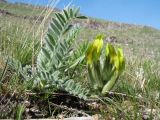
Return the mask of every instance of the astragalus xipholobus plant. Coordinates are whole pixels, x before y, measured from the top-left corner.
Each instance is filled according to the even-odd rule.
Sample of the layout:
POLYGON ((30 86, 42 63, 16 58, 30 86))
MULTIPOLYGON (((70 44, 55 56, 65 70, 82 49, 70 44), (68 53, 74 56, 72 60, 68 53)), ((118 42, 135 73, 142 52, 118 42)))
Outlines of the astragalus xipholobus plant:
POLYGON ((92 90, 92 92, 96 94, 97 95, 103 96, 113 88, 113 87, 116 83, 125 67, 125 60, 123 54, 123 52, 121 48, 115 49, 114 46, 109 43, 108 42, 105 49, 103 49, 103 35, 98 35, 94 41, 94 42, 90 44, 86 53, 87 64, 89 77, 90 82, 90 86, 92 90))
POLYGON ((48 31, 44 40, 44 43, 38 55, 37 62, 38 77, 35 82, 37 86, 41 89, 56 89, 66 91, 73 95, 77 96, 81 98, 86 99, 89 90, 85 89, 80 83, 76 83, 73 79, 72 76, 74 75, 70 75, 71 69, 75 70, 77 65, 81 62, 84 57, 80 55, 75 57, 76 51, 72 48, 75 48, 73 46, 79 32, 80 27, 76 24, 73 24, 73 20, 78 19, 82 19, 86 18, 85 16, 81 16, 78 8, 67 8, 62 11, 58 13, 55 13, 54 18, 52 18, 52 20, 48 29, 48 31), (73 55, 74 57, 74 62, 73 59, 73 55))

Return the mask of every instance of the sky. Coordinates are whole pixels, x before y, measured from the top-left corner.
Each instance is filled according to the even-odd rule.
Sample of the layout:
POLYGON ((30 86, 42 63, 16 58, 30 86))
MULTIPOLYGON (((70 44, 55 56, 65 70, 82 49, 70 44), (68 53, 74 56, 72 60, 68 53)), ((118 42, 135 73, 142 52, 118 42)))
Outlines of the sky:
MULTIPOLYGON (((80 7, 80 9, 81 13, 87 16, 92 17, 98 18, 111 21, 127 23, 135 24, 140 25, 144 25, 151 26, 155 28, 160 29, 160 0, 60 0, 58 4, 57 5, 58 8, 63 8, 67 5, 70 4, 80 7)), ((23 2, 32 4, 47 5, 50 0, 10 0, 8 1, 15 2, 23 2)))

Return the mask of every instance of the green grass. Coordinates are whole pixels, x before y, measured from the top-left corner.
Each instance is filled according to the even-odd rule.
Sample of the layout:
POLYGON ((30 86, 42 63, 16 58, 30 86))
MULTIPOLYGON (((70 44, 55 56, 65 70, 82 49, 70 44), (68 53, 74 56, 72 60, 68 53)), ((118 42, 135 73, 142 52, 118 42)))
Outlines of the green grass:
POLYGON ((8 4, 4 3, 1 3, 0 5, 0 9, 6 10, 11 13, 18 15, 27 16, 31 16, 35 15, 33 16, 45 15, 45 13, 43 11, 44 8, 42 7, 39 8, 31 5, 15 4, 11 4, 7 3, 8 4))
POLYGON ((40 36, 36 36, 33 34, 36 34, 37 24, 35 27, 35 24, 27 20, 23 20, 12 17, 6 17, 2 16, 0 20, 1 29, 0 34, 0 39, 1 45, 0 50, 1 48, 1 54, 9 54, 9 55, 14 57, 19 60, 23 63, 26 63, 31 62, 32 54, 33 50, 33 42, 35 41, 34 45, 36 48, 36 45, 40 38, 40 36))
MULTIPOLYGON (((113 36, 115 36, 118 42, 114 43, 117 46, 121 46, 124 50, 126 58, 126 67, 125 71, 116 85, 113 90, 114 91, 127 94, 129 96, 133 96, 133 98, 125 99, 119 99, 115 98, 106 100, 104 102, 109 112, 104 112, 102 109, 102 115, 105 117, 114 117, 117 119, 121 118, 128 119, 141 119, 144 111, 153 109, 157 111, 158 115, 160 104, 159 90, 160 92, 160 51, 160 30, 155 29, 150 27, 133 25, 123 24, 113 22, 90 18, 90 23, 89 21, 86 25, 86 21, 82 22, 82 28, 77 41, 80 43, 83 41, 91 41, 97 34, 102 33, 106 35, 106 38, 113 36), (92 28, 91 26, 92 22, 98 25, 100 27, 92 28), (139 97, 140 101, 136 101, 136 97, 139 97)), ((0 18, 0 77, 1 77, 5 64, 6 55, 9 55, 22 62, 22 64, 35 64, 34 60, 39 50, 41 40, 43 39, 45 31, 48 26, 48 19, 44 25, 39 22, 35 23, 35 21, 11 16, 5 16, 1 15, 0 18), (42 27, 40 28, 40 24, 42 27)), ((4 9, 10 12, 20 16, 38 16, 40 15, 45 16, 47 12, 41 13, 45 9, 26 5, 18 5, 2 3, 0 5, 0 9, 4 9)), ((6 82, 2 86, 0 90, 3 92, 3 86, 7 88, 10 92, 15 90, 19 92, 22 91, 24 92, 31 88, 25 81, 24 84, 18 76, 15 70, 10 78, 6 78, 6 82)), ((79 76, 80 80, 81 78, 87 79, 85 71, 82 72, 83 76, 79 76)), ((148 112, 150 118, 156 116, 152 112, 148 112)), ((6 77, 9 73, 5 72, 6 77)), ((82 83, 86 83, 85 79, 82 83)))

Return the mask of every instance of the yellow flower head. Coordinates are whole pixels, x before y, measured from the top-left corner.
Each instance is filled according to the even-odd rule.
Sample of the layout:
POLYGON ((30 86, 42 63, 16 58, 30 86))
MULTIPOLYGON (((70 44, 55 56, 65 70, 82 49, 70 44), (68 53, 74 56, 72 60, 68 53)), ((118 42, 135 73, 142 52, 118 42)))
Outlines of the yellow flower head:
POLYGON ((118 65, 119 72, 122 72, 124 70, 125 66, 125 59, 123 54, 123 50, 120 48, 119 47, 117 54, 119 62, 119 67, 118 65))
POLYGON ((115 49, 116 48, 112 47, 114 46, 108 43, 106 47, 106 58, 107 56, 110 60, 111 64, 115 64, 113 63, 115 62, 117 58, 116 59, 117 55, 115 49))
POLYGON ((87 62, 88 64, 92 64, 93 61, 96 61, 100 58, 101 50, 103 46, 103 37, 105 36, 101 35, 98 35, 94 41, 89 47, 86 54, 87 62))
POLYGON ((114 46, 108 43, 106 47, 106 56, 110 61, 111 64, 113 64, 118 72, 122 72, 124 68, 125 62, 124 55, 123 57, 123 52, 121 48, 118 48, 118 49, 117 53, 114 47, 112 47, 114 46))

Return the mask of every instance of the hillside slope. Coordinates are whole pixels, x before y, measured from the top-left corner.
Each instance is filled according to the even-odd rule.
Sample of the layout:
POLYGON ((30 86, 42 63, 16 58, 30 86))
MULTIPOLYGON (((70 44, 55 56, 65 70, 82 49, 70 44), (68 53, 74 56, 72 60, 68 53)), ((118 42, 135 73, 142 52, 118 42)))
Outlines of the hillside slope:
POLYGON ((5 0, 0 0, 0 3, 7 3, 7 1, 5 0))
MULTIPOLYGON (((102 33, 106 35, 106 41, 113 42, 119 45, 119 44, 125 48, 127 52, 126 54, 130 56, 134 55, 135 53, 140 55, 143 56, 155 57, 159 56, 158 50, 159 52, 160 50, 160 31, 151 27, 139 25, 135 25, 123 23, 112 22, 93 18, 89 18, 88 20, 80 21, 74 21, 77 23, 81 24, 82 28, 79 39, 82 40, 89 40, 93 39, 96 35, 97 34, 102 33)), ((45 17, 46 13, 46 11, 50 9, 49 8, 33 6, 32 5, 22 4, 1 3, 0 4, 0 28, 4 26, 4 21, 15 23, 12 21, 17 21, 18 18, 19 23, 23 23, 23 20, 32 24, 34 20, 38 22, 37 27, 45 17)), ((47 21, 52 18, 52 14, 51 14, 47 21)), ((59 9, 54 9, 55 12, 59 9)), ((47 25, 44 27, 47 28, 47 25)))

